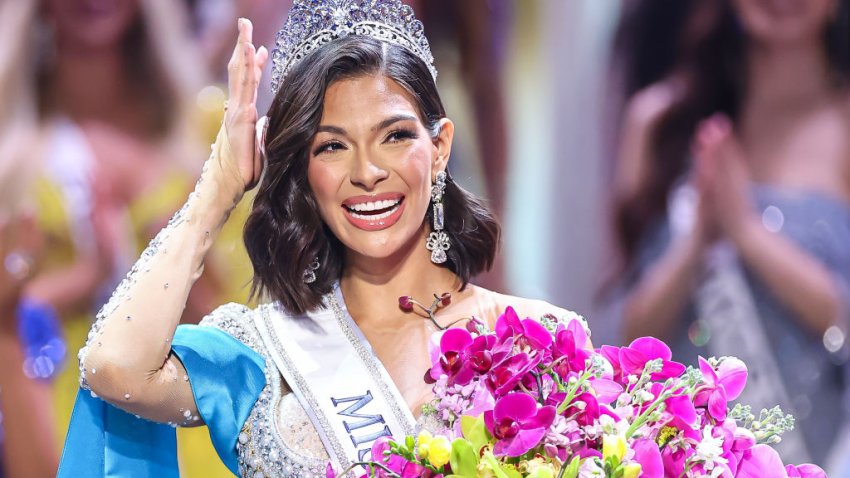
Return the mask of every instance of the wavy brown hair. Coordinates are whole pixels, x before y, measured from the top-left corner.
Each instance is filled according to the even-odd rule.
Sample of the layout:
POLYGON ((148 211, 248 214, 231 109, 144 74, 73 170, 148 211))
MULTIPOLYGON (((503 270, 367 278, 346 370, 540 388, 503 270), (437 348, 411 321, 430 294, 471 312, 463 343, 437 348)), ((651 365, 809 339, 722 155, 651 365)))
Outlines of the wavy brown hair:
MULTIPOLYGON (((260 185, 244 230, 245 245, 255 271, 251 292, 253 297, 261 295, 280 302, 291 313, 299 314, 317 308, 341 275, 344 264, 344 247, 321 220, 317 203, 307 180, 309 147, 321 121, 325 91, 335 81, 380 73, 393 80, 413 96, 422 122, 434 137, 438 133, 440 120, 447 116, 431 74, 422 60, 404 48, 365 36, 350 36, 332 42, 316 50, 292 69, 281 86, 268 113, 269 121, 265 146, 268 158, 264 181, 260 185), (306 285, 302 274, 316 257, 321 265, 315 282, 306 285)), ((449 236, 453 247, 447 252, 448 260, 444 265, 457 275, 465 286, 472 277, 492 266, 500 235, 500 227, 491 214, 477 198, 457 185, 449 176, 443 201, 446 209, 445 231, 449 236)))

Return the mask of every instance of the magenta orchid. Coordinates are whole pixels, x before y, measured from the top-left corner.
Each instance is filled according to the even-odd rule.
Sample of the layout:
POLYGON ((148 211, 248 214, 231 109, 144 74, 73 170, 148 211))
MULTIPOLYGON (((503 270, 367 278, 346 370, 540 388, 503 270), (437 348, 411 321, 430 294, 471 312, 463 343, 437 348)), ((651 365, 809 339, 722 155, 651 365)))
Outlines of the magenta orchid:
MULTIPOLYGON (((657 338, 641 337, 627 346, 592 349, 586 327, 578 315, 562 321, 548 315, 538 320, 522 318, 510 307, 497 320, 493 332, 479 319, 468 320, 464 326, 437 332, 430 342, 431 364, 425 380, 433 384, 435 400, 422 409, 441 424, 440 442, 408 437, 403 443, 381 438, 373 447, 370 473, 379 478, 430 477, 566 477, 689 478, 704 476, 719 478, 774 476, 781 478, 825 478, 823 470, 811 464, 785 466, 770 445, 780 433, 793 428, 793 419, 776 408, 762 413, 757 421, 747 406, 737 405, 730 410, 729 402, 739 397, 747 381, 747 368, 738 358, 699 359, 699 368, 688 368, 673 359, 671 349, 657 338)), ((443 299, 435 295, 435 304, 443 299)))
POLYGON ((748 374, 746 366, 743 362, 736 358, 729 357, 722 360, 716 369, 704 358, 698 357, 700 370, 703 376, 704 384, 697 392, 693 402, 697 406, 706 406, 709 413, 715 420, 722 421, 726 419, 728 407, 727 403, 738 398, 745 386, 748 374))
POLYGON ((484 419, 488 430, 497 440, 493 451, 496 456, 520 456, 539 445, 547 430, 552 423, 556 414, 555 407, 549 406, 538 407, 538 403, 529 395, 518 393, 513 393, 500 398, 496 403, 494 409, 484 413, 484 419))

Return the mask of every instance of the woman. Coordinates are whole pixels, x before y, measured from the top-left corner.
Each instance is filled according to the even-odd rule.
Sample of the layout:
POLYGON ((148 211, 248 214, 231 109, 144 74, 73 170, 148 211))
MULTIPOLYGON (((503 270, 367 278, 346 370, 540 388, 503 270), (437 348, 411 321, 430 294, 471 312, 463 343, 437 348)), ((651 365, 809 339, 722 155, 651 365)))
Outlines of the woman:
MULTIPOLYGON (((440 102, 427 40, 411 9, 400 2, 330 2, 297 0, 278 39, 272 82, 277 90, 259 153, 255 138, 257 84, 268 52, 253 47, 251 22, 239 20, 239 39, 229 66, 230 100, 223 127, 198 184, 186 205, 157 237, 99 315, 88 345, 80 352, 82 386, 125 411, 161 423, 190 426, 206 423, 222 460, 234 472, 246 476, 323 476, 329 459, 339 470, 367 458, 370 444, 380 436, 412 433, 423 406, 433 398, 421 375, 429 365, 428 343, 435 326, 400 307, 399 296, 423 300, 451 292, 451 304, 432 308, 433 317, 442 327, 472 315, 492 322, 508 304, 529 316, 567 313, 540 302, 504 296, 469 284, 469 279, 492 263, 500 230, 488 212, 445 174, 454 128, 440 102), (200 276, 203 258, 229 213, 244 191, 260 183, 244 238, 255 270, 254 291, 271 302, 254 310, 233 304, 220 308, 197 326, 176 327, 192 283, 200 276)), ((107 468, 175 476, 167 427, 138 421, 81 392, 59 476, 101 476, 76 457, 106 454, 107 468), (124 460, 116 459, 115 444, 121 442, 124 460)))
POLYGON ((628 279, 623 328, 627 337, 649 334, 668 339, 682 361, 694 360, 696 355, 740 355, 751 368, 750 395, 741 399, 757 407, 778 401, 797 418, 797 447, 782 456, 823 463, 843 419, 841 365, 847 361, 846 336, 850 303, 850 148, 845 140, 850 123, 848 24, 850 2, 827 0, 788 3, 733 0, 725 2, 695 2, 683 36, 681 56, 669 75, 633 96, 627 112, 616 185, 617 233, 628 279))

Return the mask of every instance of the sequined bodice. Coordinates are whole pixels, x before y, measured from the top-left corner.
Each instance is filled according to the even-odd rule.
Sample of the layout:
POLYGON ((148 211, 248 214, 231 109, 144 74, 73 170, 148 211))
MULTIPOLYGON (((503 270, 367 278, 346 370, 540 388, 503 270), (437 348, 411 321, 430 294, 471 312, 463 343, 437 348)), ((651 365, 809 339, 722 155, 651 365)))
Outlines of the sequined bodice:
POLYGON ((286 384, 270 356, 253 322, 254 311, 245 308, 226 316, 213 314, 199 324, 218 328, 244 343, 264 357, 266 365, 266 384, 251 412, 238 437, 237 447, 241 477, 250 478, 324 477, 329 458, 315 429, 306 412, 286 384))
MULTIPOLYGON (((240 473, 243 478, 324 478, 330 458, 308 414, 284 380, 254 324, 254 315, 261 312, 241 307, 229 309, 227 314, 213 314, 202 321, 200 325, 218 328, 244 343, 264 357, 266 366, 266 384, 243 427, 237 439, 240 473)), ((432 424, 423 419, 418 422, 418 426, 433 429, 432 424)))

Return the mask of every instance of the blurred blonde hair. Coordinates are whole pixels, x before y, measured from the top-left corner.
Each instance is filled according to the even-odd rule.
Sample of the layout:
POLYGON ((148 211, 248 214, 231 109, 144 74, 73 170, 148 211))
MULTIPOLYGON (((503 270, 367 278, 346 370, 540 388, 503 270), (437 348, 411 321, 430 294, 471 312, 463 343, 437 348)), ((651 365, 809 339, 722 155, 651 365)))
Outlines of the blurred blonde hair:
MULTIPOLYGON (((155 117, 162 120, 163 131, 153 132, 150 139, 161 146, 169 156, 177 159, 185 166, 198 163, 205 158, 199 156, 202 150, 195 125, 198 121, 195 97, 207 79, 204 62, 190 34, 188 14, 182 3, 174 0, 139 0, 139 17, 126 35, 123 47, 128 50, 127 57, 139 62, 126 64, 126 68, 135 68, 131 76, 149 95, 155 117), (132 34, 134 28, 141 28, 140 38, 132 34)), ((14 208, 26 193, 28 182, 38 173, 40 141, 47 117, 52 112, 46 102, 46 93, 41 86, 51 73, 44 60, 51 45, 45 43, 45 22, 40 18, 43 9, 42 0, 0 0, 0 213, 14 208)))

